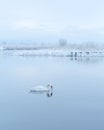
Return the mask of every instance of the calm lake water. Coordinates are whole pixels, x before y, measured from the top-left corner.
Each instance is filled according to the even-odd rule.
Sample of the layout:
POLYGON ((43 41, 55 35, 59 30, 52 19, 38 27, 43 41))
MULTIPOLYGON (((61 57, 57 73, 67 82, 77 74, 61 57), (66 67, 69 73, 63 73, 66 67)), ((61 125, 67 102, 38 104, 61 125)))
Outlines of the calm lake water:
POLYGON ((8 54, 0 54, 0 130, 104 130, 104 58, 99 57, 97 58, 80 58, 58 57, 26 57, 12 56, 8 54), (46 93, 29 93, 32 86, 42 85, 46 86, 50 82, 53 86, 53 92, 51 96, 46 93))

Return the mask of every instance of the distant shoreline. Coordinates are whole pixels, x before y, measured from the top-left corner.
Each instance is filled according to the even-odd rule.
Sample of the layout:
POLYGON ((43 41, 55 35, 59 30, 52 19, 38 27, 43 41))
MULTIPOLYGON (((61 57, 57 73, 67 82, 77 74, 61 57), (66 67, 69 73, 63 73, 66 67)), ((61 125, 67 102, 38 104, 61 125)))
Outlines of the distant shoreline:
POLYGON ((104 49, 100 50, 102 49, 91 49, 93 48, 89 49, 88 48, 84 49, 75 49, 77 48, 73 49, 71 48, 66 46, 64 47, 58 47, 60 46, 52 47, 44 47, 38 46, 40 47, 28 46, 6 46, 2 47, 1 45, 0 50, 4 52, 7 51, 9 51, 13 54, 11 55, 26 56, 55 56, 53 57, 57 56, 58 58, 58 56, 65 57, 63 56, 68 57, 89 57, 100 56, 104 57, 104 49))

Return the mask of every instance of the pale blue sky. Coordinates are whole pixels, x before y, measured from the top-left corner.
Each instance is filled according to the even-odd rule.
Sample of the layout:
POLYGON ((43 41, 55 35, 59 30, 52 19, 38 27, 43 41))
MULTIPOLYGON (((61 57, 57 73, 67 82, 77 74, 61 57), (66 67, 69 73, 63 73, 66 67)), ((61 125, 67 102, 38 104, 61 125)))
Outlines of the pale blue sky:
POLYGON ((60 38, 65 38, 69 40, 71 42, 95 41, 99 42, 103 42, 104 40, 104 1, 102 0, 51 0, 53 1, 45 0, 36 0, 38 1, 32 0, 4 0, 0 2, 0 34, 1 40, 16 41, 54 41, 59 39, 60 38))

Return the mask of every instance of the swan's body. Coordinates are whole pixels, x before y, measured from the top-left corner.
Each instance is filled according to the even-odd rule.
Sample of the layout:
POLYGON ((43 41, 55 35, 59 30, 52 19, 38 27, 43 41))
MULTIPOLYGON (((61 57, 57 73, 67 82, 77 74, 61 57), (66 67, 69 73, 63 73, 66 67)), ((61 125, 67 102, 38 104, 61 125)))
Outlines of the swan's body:
POLYGON ((36 86, 31 88, 31 92, 48 92, 52 91, 53 87, 53 86, 49 84, 46 86, 36 86))

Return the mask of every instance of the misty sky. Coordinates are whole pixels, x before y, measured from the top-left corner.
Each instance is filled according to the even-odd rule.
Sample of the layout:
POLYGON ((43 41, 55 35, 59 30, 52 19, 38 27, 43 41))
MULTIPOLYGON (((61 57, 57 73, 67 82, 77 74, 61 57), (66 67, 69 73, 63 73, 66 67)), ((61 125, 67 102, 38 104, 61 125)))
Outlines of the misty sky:
POLYGON ((35 41, 48 41, 46 42, 53 41, 57 40, 56 41, 60 38, 65 38, 69 40, 67 41, 74 42, 81 42, 85 41, 85 42, 89 41, 100 42, 104 42, 104 1, 102 0, 51 0, 53 1, 45 0, 15 0, 4 0, 0 2, 0 41, 17 41, 22 42, 26 41, 30 42, 35 41))

